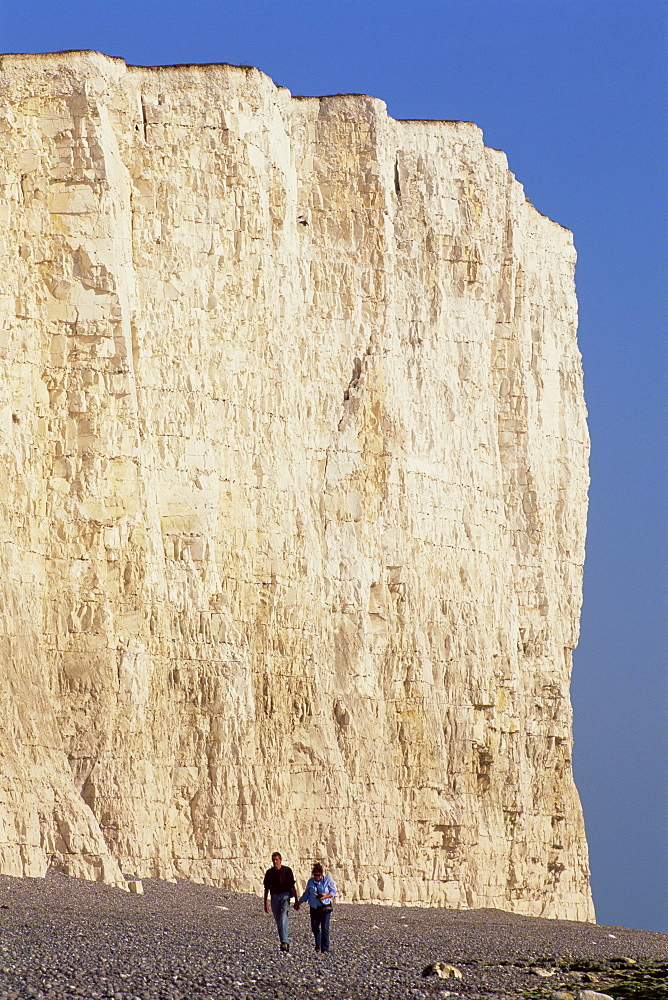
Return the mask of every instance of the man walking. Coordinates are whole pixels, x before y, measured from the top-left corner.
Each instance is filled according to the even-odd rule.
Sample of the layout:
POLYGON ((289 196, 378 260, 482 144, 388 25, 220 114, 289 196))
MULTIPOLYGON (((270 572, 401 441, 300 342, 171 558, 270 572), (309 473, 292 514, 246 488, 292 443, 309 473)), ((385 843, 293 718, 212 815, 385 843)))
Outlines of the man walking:
POLYGON ((282 855, 278 852, 274 852, 271 857, 272 867, 267 870, 264 877, 264 911, 269 914, 269 896, 271 896, 271 908, 277 927, 280 943, 280 950, 285 953, 289 953, 288 933, 289 929, 289 914, 290 900, 294 896, 296 902, 298 895, 292 870, 288 867, 282 865, 282 855))

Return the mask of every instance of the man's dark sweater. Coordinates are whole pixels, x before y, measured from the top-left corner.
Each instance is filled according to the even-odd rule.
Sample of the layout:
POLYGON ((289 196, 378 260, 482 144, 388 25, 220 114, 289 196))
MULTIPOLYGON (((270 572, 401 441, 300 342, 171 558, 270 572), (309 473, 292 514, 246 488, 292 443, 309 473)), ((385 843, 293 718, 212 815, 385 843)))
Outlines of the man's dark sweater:
POLYGON ((295 887, 295 880, 293 874, 292 869, 286 866, 282 866, 279 868, 272 867, 267 870, 264 877, 264 888, 269 890, 271 896, 282 893, 290 893, 296 896, 295 887))

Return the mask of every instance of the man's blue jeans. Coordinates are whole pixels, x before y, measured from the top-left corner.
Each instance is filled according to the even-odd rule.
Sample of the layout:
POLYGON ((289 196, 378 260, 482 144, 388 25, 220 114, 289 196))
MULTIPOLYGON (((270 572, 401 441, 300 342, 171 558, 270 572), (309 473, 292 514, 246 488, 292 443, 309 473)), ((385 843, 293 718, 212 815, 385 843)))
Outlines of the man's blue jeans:
POLYGON ((276 924, 280 941, 282 943, 288 943, 289 915, 291 893, 286 892, 271 895, 271 908, 276 924))
POLYGON ((314 937, 316 950, 323 952, 329 952, 330 941, 329 936, 329 927, 332 911, 324 912, 324 907, 310 908, 310 913, 311 927, 314 937))

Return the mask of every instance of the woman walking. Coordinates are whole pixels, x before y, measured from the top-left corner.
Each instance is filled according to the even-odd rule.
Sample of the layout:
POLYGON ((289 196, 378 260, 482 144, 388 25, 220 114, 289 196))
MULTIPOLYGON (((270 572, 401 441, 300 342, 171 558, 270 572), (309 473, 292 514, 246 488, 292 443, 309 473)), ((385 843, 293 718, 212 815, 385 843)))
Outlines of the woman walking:
POLYGON ((309 879, 304 892, 298 902, 308 902, 310 907, 311 930, 314 936, 316 952, 328 953, 330 949, 330 941, 329 928, 333 905, 333 900, 337 893, 336 887, 332 879, 324 873, 321 863, 315 863, 312 869, 312 875, 309 879))

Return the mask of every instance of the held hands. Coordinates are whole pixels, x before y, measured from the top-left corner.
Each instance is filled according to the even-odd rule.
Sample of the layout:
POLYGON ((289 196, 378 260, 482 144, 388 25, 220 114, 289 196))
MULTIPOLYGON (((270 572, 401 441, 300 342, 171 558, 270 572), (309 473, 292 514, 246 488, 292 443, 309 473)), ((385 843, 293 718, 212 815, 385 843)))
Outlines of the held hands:
POLYGON ((268 900, 264 900, 264 912, 268 914, 270 912, 270 908, 268 900))
POLYGON ((297 900, 295 900, 294 906, 294 910, 297 911, 300 909, 300 902, 297 900))

